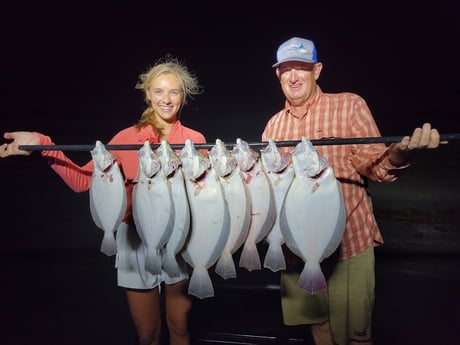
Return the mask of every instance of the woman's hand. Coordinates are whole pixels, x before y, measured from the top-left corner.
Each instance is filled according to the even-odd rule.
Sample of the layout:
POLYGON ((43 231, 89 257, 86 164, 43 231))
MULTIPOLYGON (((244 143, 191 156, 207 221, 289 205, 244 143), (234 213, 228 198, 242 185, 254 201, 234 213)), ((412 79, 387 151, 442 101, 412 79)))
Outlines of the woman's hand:
POLYGON ((0 158, 5 158, 9 156, 16 155, 30 155, 32 151, 28 151, 20 150, 19 147, 21 145, 40 145, 40 137, 36 133, 23 131, 18 131, 16 132, 8 132, 4 133, 4 138, 8 140, 13 140, 9 143, 5 143, 0 146, 0 158))

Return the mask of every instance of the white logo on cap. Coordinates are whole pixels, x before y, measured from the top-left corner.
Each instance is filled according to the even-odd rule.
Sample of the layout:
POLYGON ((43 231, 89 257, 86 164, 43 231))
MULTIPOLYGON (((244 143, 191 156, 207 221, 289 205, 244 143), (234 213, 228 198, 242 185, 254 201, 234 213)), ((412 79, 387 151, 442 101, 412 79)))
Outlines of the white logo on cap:
POLYGON ((300 44, 298 48, 300 53, 306 53, 308 52, 307 48, 306 50, 303 44, 300 44))
POLYGON ((303 44, 302 42, 300 45, 297 45, 293 44, 286 50, 291 51, 298 51, 299 53, 306 54, 308 53, 308 51, 303 44))

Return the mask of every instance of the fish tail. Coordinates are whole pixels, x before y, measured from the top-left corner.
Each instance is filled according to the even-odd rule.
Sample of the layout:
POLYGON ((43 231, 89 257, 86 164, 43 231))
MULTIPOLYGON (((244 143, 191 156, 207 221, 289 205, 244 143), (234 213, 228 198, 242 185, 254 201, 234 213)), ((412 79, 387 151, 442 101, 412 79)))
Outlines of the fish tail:
POLYGON ((208 272, 206 268, 202 267, 195 267, 191 276, 188 290, 189 294, 193 295, 201 299, 212 297, 214 296, 214 290, 212 282, 208 272))
POLYGON ((226 251, 224 251, 218 261, 216 265, 215 272, 220 275, 223 279, 236 278, 236 270, 233 258, 230 252, 226 251))
POLYGON ((327 289, 327 283, 324 275, 319 264, 320 263, 313 264, 309 264, 305 263, 304 268, 301 273, 299 277, 298 284, 299 287, 305 290, 311 294, 315 294, 327 289))
POLYGON ((273 244, 275 242, 271 242, 269 246, 264 260, 264 267, 269 269, 275 272, 286 269, 286 265, 284 255, 282 251, 282 249, 281 244, 277 245, 273 244))
POLYGON ((256 270, 260 270, 261 268, 261 263, 259 254, 255 243, 250 243, 246 242, 242 250, 239 262, 239 266, 245 268, 249 271, 256 270))
POLYGON ((194 265, 193 266, 193 261, 188 251, 184 250, 186 251, 182 251, 179 255, 182 255, 182 257, 185 261, 188 264, 193 267, 194 265))
POLYGON ((168 250, 167 249, 166 254, 163 263, 163 270, 171 277, 178 277, 180 274, 180 270, 175 256, 173 252, 168 250))
POLYGON ((161 258, 159 255, 158 251, 148 247, 146 248, 147 252, 145 260, 145 268, 147 271, 153 275, 162 273, 161 272, 161 258))
POLYGON ((117 251, 117 247, 115 237, 113 232, 111 231, 104 231, 104 236, 101 245, 101 249, 100 247, 101 252, 108 256, 116 255, 117 251))

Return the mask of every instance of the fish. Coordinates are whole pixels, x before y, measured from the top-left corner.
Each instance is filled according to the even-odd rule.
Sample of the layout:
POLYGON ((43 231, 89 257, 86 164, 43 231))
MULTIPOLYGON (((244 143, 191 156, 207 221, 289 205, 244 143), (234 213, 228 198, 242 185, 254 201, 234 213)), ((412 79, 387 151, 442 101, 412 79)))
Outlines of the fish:
POLYGON ((214 287, 208 270, 220 257, 227 241, 230 229, 230 215, 222 186, 215 170, 211 166, 209 158, 196 149, 192 141, 188 138, 179 156, 182 161, 187 195, 190 207, 191 219, 190 234, 182 252, 183 259, 193 268, 189 283, 188 293, 202 299, 214 296, 214 287))
POLYGON ((216 138, 216 143, 209 152, 209 156, 211 165, 215 170, 223 188, 225 198, 228 206, 230 217, 230 230, 227 241, 221 255, 216 264, 215 272, 220 275, 223 279, 236 278, 237 275, 233 255, 243 244, 248 234, 251 217, 251 200, 242 175, 237 162, 222 140, 216 138))
POLYGON ((291 153, 292 162, 295 172, 295 176, 285 198, 280 215, 280 224, 286 245, 292 252, 304 261, 304 267, 298 280, 298 286, 312 294, 327 290, 327 283, 320 266, 321 262, 332 254, 339 246, 344 233, 346 216, 343 198, 339 181, 335 177, 333 169, 325 157, 319 156, 312 144, 305 136, 291 153))
POLYGON ((198 180, 201 177, 209 170, 210 166, 210 162, 208 158, 201 152, 197 151, 192 141, 188 139, 185 143, 183 148, 179 156, 180 161, 181 159, 182 168, 184 175, 185 180, 194 181, 198 180))
POLYGON ((133 188, 132 196, 133 217, 137 231, 146 251, 145 264, 145 269, 153 275, 161 273, 162 265, 161 249, 167 242, 172 232, 175 214, 170 185, 161 166, 161 162, 157 153, 153 151, 149 141, 145 141, 143 147, 138 151, 139 163, 138 173, 134 180, 135 184, 133 188))
POLYGON ((284 151, 279 150, 274 139, 269 139, 266 147, 261 150, 261 159, 272 189, 275 201, 276 217, 274 224, 265 239, 268 244, 268 248, 264 260, 264 267, 269 269, 275 272, 286 269, 286 264, 282 247, 285 241, 280 227, 279 217, 285 196, 294 177, 294 169, 290 161, 290 154, 284 151))
POLYGON ((182 262, 183 258, 179 253, 183 247, 189 233, 190 225, 190 209, 185 187, 184 175, 182 171, 181 160, 166 140, 162 140, 160 145, 157 150, 161 164, 163 170, 171 187, 171 193, 174 206, 174 222, 171 234, 162 252, 163 262, 163 270, 171 277, 176 277, 180 275, 181 269, 178 261, 182 262))
POLYGON ((100 248, 101 252, 109 256, 117 254, 117 247, 115 237, 115 233, 121 223, 126 211, 127 203, 126 191, 124 183, 124 177, 120 168, 114 156, 107 150, 102 142, 97 140, 94 148, 90 151, 94 165, 94 169, 91 180, 89 194, 91 215, 95 225, 104 231, 104 236, 100 248))
POLYGON ((237 138, 236 143, 232 150, 232 154, 235 158, 241 172, 249 194, 251 206, 251 218, 247 236, 244 242, 239 261, 239 266, 245 268, 249 271, 257 270, 261 270, 261 262, 257 244, 264 239, 272 228, 276 218, 276 211, 275 202, 272 189, 266 173, 263 168, 260 156, 255 150, 251 149, 248 143, 240 138, 237 138))

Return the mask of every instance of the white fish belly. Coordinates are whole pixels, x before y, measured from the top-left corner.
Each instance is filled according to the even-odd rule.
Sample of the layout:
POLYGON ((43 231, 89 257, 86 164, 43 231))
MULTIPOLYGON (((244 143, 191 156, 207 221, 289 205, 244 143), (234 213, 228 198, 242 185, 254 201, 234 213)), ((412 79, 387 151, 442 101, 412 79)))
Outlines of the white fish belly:
POLYGON ((168 187, 162 183, 154 185, 156 186, 149 189, 146 184, 140 182, 135 187, 133 191, 133 217, 135 221, 136 228, 142 232, 141 238, 146 246, 159 249, 166 243, 170 235, 172 228, 172 224, 174 213, 174 207, 168 187))
POLYGON ((243 173, 244 175, 251 202, 251 219, 247 237, 246 238, 240 258, 239 266, 248 269, 249 271, 261 269, 260 255, 258 251, 257 244, 265 238, 272 228, 276 218, 276 210, 274 198, 268 177, 262 169, 260 161, 256 161, 254 169, 254 173, 243 173))
POLYGON ((163 259, 163 269, 167 272, 169 276, 174 277, 179 275, 181 271, 177 261, 177 255, 183 247, 189 233, 190 223, 190 210, 186 193, 185 184, 182 172, 183 171, 179 168, 169 180, 171 184, 171 190, 174 207, 174 215, 175 213, 173 228, 169 239, 166 245, 165 252, 163 259))
POLYGON ((114 234, 122 220, 126 210, 126 192, 124 184, 124 180, 118 166, 115 162, 108 172, 104 173, 99 171, 95 171, 92 177, 89 194, 90 198, 90 210, 94 223, 105 232, 101 247, 101 251, 105 254, 109 256, 116 254, 116 246, 114 234))
POLYGON ((282 245, 284 244, 285 240, 281 231, 280 224, 280 213, 285 197, 294 177, 294 170, 291 164, 281 173, 267 173, 273 192, 275 202, 276 214, 276 218, 272 228, 266 237, 266 239, 269 245, 264 261, 264 267, 265 267, 275 272, 286 268, 284 256, 282 249, 282 245))
POLYGON ((315 192, 311 193, 313 184, 302 178, 296 178, 293 183, 286 197, 283 209, 284 215, 280 218, 286 223, 282 227, 285 240, 289 248, 298 248, 300 252, 295 253, 308 260, 319 260, 323 257, 323 253, 331 242, 340 243, 343 232, 336 231, 337 225, 343 214, 343 202, 341 197, 340 188, 335 181, 321 185, 315 192))
POLYGON ((193 267, 193 271, 189 286, 189 293, 201 298, 212 297, 214 293, 213 287, 207 269, 217 261, 221 254, 228 238, 230 227, 230 219, 228 207, 219 181, 213 169, 210 169, 207 173, 206 177, 198 183, 186 179, 186 189, 190 207, 191 217, 191 225, 189 237, 182 254, 187 263, 193 267))
POLYGON ((95 222, 101 229, 114 231, 120 223, 126 209, 126 192, 122 175, 117 166, 113 166, 108 173, 94 173, 91 183, 90 190, 91 205, 92 209, 91 211, 97 219, 95 222))
POLYGON ((220 178, 229 211, 230 221, 230 228, 228 238, 221 255, 217 263, 215 272, 225 279, 236 277, 236 270, 232 256, 241 246, 244 242, 248 233, 251 216, 251 206, 249 193, 243 179, 244 178, 237 167, 228 178, 220 178))
POLYGON ((243 243, 247 235, 251 218, 251 206, 249 193, 243 180, 242 176, 238 170, 236 170, 229 180, 223 181, 221 179, 225 196, 229 210, 230 218, 230 231, 228 240, 226 245, 233 254, 243 243))
POLYGON ((135 186, 133 192, 133 217, 140 237, 146 247, 147 252, 146 257, 146 268, 150 273, 155 274, 161 273, 161 261, 160 250, 166 243, 170 237, 173 225, 174 215, 174 205, 172 201, 171 192, 169 185, 163 173, 160 172, 149 181, 142 179, 135 186))
POLYGON ((222 251, 228 238, 230 226, 230 220, 228 207, 226 203, 221 185, 215 174, 211 169, 208 176, 203 182, 202 187, 198 186, 194 182, 186 181, 187 193, 191 214, 191 222, 190 235, 184 251, 184 256, 191 259, 190 265, 199 265, 208 268, 216 262, 222 251))
POLYGON ((173 178, 169 180, 171 184, 171 190, 175 213, 173 231, 167 245, 176 255, 182 248, 189 232, 190 224, 190 209, 187 196, 183 174, 180 168, 178 169, 173 178))
POLYGON ((275 221, 276 217, 276 205, 270 182, 265 172, 260 168, 260 162, 255 163, 259 166, 257 174, 252 175, 250 180, 246 185, 250 196, 252 209, 251 210, 251 221, 248 236, 254 236, 255 242, 257 243, 267 236, 275 221))
POLYGON ((326 251, 329 251, 328 255, 332 254, 339 244, 343 235, 344 215, 343 201, 339 186, 335 179, 324 180, 318 187, 311 179, 303 177, 296 177, 287 193, 280 217, 281 228, 288 248, 306 263, 299 279, 299 286, 312 293, 316 293, 327 288, 326 281, 319 265, 325 256, 326 251))

